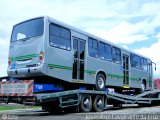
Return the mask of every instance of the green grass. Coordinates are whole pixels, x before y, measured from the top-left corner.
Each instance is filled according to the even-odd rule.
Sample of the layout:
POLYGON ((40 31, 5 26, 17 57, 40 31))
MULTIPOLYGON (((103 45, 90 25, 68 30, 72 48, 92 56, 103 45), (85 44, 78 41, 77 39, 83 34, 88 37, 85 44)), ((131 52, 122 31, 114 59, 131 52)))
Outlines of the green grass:
POLYGON ((10 110, 23 109, 21 110, 28 109, 38 109, 42 107, 38 106, 31 106, 33 107, 29 106, 0 106, 0 111, 10 110))

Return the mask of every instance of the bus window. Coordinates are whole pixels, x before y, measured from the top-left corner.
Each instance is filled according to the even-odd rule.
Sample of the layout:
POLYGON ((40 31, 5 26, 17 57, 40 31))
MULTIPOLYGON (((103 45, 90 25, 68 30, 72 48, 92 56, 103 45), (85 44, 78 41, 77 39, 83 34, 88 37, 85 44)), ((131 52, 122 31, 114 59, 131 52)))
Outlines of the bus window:
POLYGON ((138 69, 142 69, 141 64, 141 58, 139 56, 132 54, 131 55, 131 67, 138 69))
POLYGON ((108 61, 112 61, 112 50, 110 45, 106 44, 105 44, 106 56, 107 54, 106 59, 108 61))
POLYGON ((81 41, 80 44, 80 59, 84 60, 85 54, 85 42, 81 41))
POLYGON ((88 43, 89 44, 88 47, 89 52, 89 56, 94 57, 96 57, 97 59, 98 55, 98 41, 95 39, 89 38, 88 43))
POLYGON ((100 42, 99 45, 99 54, 100 58, 104 60, 111 61, 112 60, 111 51, 111 46, 102 42, 100 42))
POLYGON ((105 47, 105 43, 101 42, 99 44, 99 55, 100 59, 104 59, 103 60, 105 59, 107 54, 106 55, 105 47))
POLYGON ((66 39, 70 40, 70 31, 68 29, 62 28, 61 29, 61 37, 62 37, 66 39))
POLYGON ((136 64, 134 60, 134 55, 132 54, 130 55, 131 67, 134 68, 135 68, 136 64))
POLYGON ((12 32, 11 41, 12 42, 22 39, 27 39, 33 37, 35 37, 43 35, 44 27, 44 25, 43 18, 36 18, 38 19, 34 19, 24 22, 23 22, 19 24, 18 24, 15 26, 14 27, 12 32))
POLYGON ((121 63, 121 53, 120 49, 119 49, 115 47, 113 47, 112 50, 112 54, 113 62, 119 64, 121 63))
POLYGON ((54 25, 50 25, 50 36, 51 34, 55 36, 59 36, 60 38, 60 27, 54 25))
POLYGON ((74 54, 74 58, 78 58, 78 40, 76 38, 73 42, 74 54))
POLYGON ((147 71, 147 59, 143 58, 141 58, 141 64, 142 70, 147 71))
POLYGON ((50 29, 49 33, 50 35, 49 39, 50 43, 51 46, 67 50, 71 50, 71 41, 70 37, 71 39, 70 31, 68 29, 58 26, 59 25, 50 24, 50 29))

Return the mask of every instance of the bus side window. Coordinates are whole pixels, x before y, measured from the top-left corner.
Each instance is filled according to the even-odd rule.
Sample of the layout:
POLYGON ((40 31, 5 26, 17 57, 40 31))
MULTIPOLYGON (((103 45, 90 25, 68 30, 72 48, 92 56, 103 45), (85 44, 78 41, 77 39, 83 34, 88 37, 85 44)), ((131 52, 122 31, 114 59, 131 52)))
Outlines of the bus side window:
POLYGON ((115 47, 113 47, 112 50, 112 54, 113 62, 119 64, 121 63, 121 53, 120 49, 119 49, 115 47))
POLYGON ((112 61, 112 49, 110 45, 109 44, 105 44, 106 56, 106 60, 108 61, 112 61))
POLYGON ((131 67, 138 69, 142 69, 141 62, 141 58, 138 56, 134 54, 131 54, 131 67))
POLYGON ((143 58, 141 58, 141 64, 142 70, 147 71, 147 59, 143 58))
POLYGON ((75 39, 74 38, 73 43, 74 54, 74 58, 78 58, 78 41, 79 40, 75 39))
POLYGON ((95 39, 89 38, 88 40, 88 44, 89 56, 97 58, 98 56, 98 41, 95 39))
POLYGON ((105 49, 105 43, 101 42, 99 42, 99 55, 100 59, 104 59, 102 60, 106 59, 106 54, 107 56, 105 49))
POLYGON ((80 41, 80 59, 83 60, 85 59, 85 42, 84 41, 80 41))
POLYGON ((60 26, 54 24, 50 24, 49 33, 49 41, 51 46, 67 50, 71 50, 71 35, 69 30, 60 26))
POLYGON ((131 63, 131 67, 134 68, 136 68, 136 62, 134 56, 135 58, 134 54, 129 55, 131 56, 130 59, 131 63))
POLYGON ((148 62, 148 70, 147 70, 150 75, 152 74, 152 64, 150 60, 146 61, 148 62))
POLYGON ((99 42, 99 57, 104 60, 111 61, 112 61, 112 57, 111 53, 112 49, 111 51, 111 46, 105 43, 101 42, 99 42))

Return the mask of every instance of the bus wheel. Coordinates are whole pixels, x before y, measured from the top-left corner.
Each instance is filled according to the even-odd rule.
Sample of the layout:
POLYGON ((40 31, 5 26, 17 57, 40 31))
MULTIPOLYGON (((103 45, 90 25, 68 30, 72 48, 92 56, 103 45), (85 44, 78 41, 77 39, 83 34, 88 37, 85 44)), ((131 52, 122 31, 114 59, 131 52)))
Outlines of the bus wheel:
POLYGON ((92 102, 91 95, 86 94, 82 94, 81 98, 80 107, 80 108, 82 112, 90 112, 92 108, 92 102))
POLYGON ((142 81, 141 86, 141 93, 145 92, 146 88, 146 86, 145 81, 142 81))
POLYGON ((100 91, 104 91, 105 89, 105 78, 103 74, 98 74, 96 78, 96 89, 100 91))
POLYGON ((101 95, 97 95, 94 100, 93 105, 93 111, 98 112, 102 112, 104 108, 104 97, 101 95))

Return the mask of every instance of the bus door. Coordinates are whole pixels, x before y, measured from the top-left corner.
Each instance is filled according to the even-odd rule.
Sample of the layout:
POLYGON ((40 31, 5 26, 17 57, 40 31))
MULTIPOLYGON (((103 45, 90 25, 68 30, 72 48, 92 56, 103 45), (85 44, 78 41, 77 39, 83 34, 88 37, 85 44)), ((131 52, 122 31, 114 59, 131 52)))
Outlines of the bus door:
POLYGON ((153 75, 152 68, 152 64, 150 60, 148 63, 148 68, 149 80, 149 87, 153 87, 152 76, 153 75))
POLYGON ((74 37, 73 40, 73 48, 74 52, 73 59, 73 67, 72 76, 73 80, 81 81, 84 80, 84 76, 85 60, 85 44, 86 44, 85 40, 84 40, 74 37))
POLYGON ((124 86, 128 86, 129 84, 129 56, 125 54, 123 54, 123 84, 124 86))

